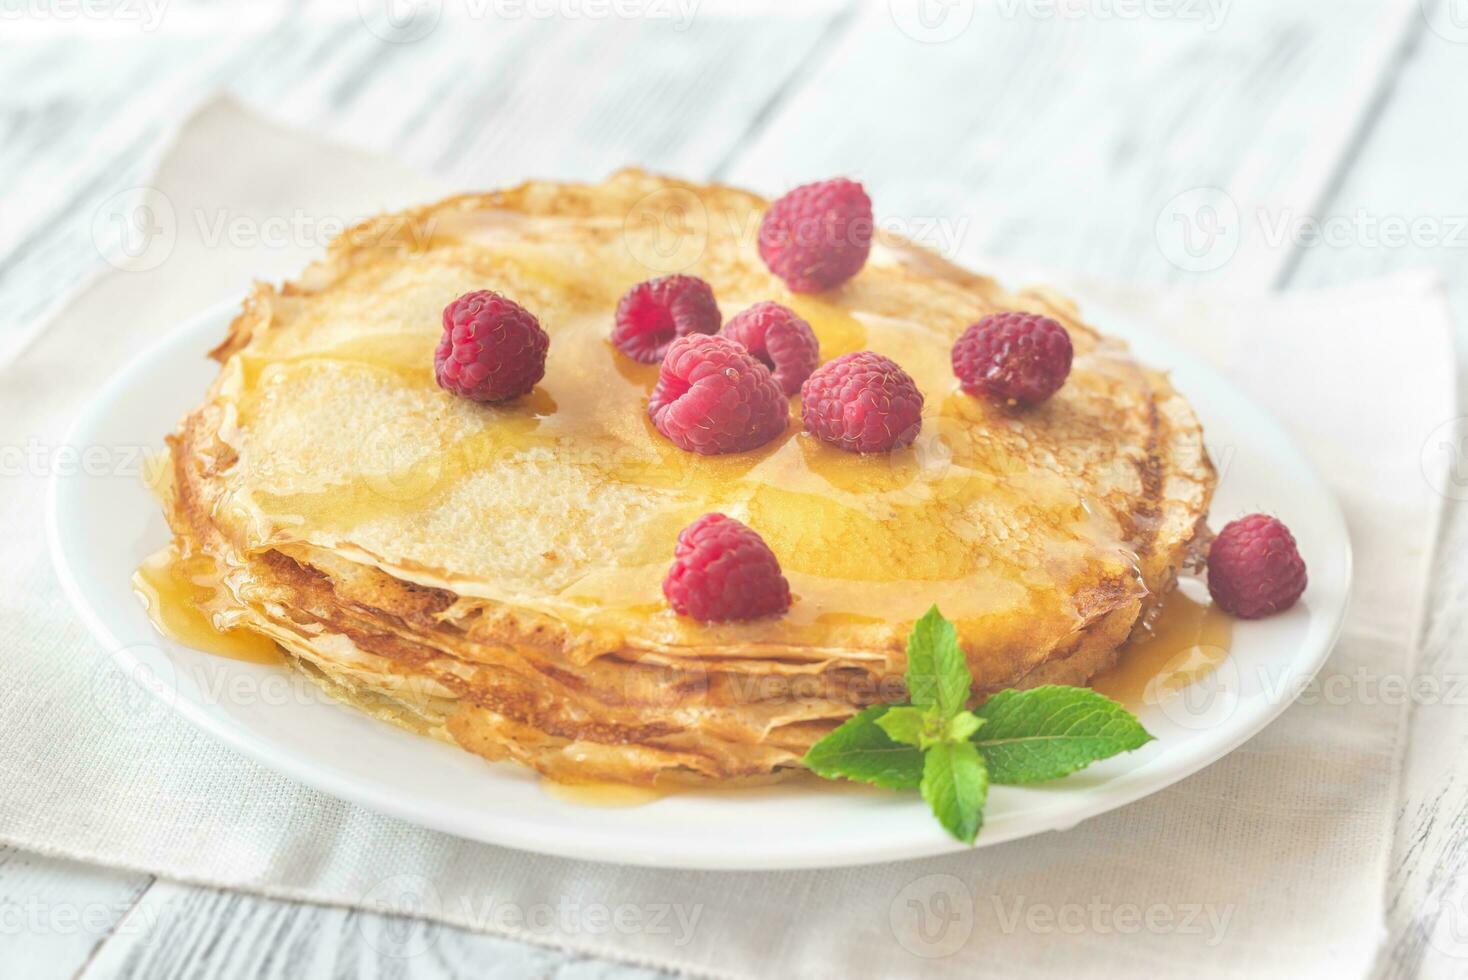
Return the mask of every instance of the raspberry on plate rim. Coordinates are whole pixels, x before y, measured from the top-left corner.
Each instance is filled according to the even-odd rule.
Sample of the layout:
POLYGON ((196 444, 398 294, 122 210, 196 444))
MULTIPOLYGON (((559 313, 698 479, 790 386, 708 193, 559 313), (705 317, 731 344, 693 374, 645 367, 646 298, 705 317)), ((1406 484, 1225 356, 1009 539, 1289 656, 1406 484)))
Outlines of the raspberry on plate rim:
POLYGON ((1227 613, 1242 619, 1258 619, 1278 613, 1294 605, 1307 586, 1308 578, 1306 567, 1293 535, 1279 519, 1263 514, 1252 514, 1228 523, 1211 543, 1207 564, 1209 592, 1216 604, 1227 613))

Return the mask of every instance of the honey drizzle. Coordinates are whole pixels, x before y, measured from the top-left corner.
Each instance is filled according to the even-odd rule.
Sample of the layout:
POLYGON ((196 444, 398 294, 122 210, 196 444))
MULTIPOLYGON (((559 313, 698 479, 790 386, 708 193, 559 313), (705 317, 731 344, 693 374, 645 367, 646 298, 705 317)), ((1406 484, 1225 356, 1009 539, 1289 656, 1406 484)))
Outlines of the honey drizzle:
POLYGON ((562 802, 583 806, 607 808, 625 808, 646 805, 666 796, 668 791, 656 788, 637 785, 602 781, 578 783, 563 783, 542 776, 539 786, 547 795, 562 802))
POLYGON ((785 770, 773 775, 729 782, 704 784, 663 782, 654 787, 605 781, 566 783, 541 775, 539 784, 543 792, 560 801, 581 806, 608 808, 625 808, 647 805, 672 796, 706 799, 736 799, 745 803, 762 799, 777 803, 793 792, 803 795, 816 793, 883 798, 885 791, 861 782, 822 779, 806 769, 797 771, 785 770))
POLYGON ((183 559, 171 545, 147 559, 133 575, 133 588, 144 604, 150 620, 159 633, 169 639, 199 651, 231 659, 262 664, 276 664, 284 662, 279 647, 265 636, 243 628, 220 629, 207 609, 219 600, 220 585, 212 561, 206 558, 183 559))
MULTIPOLYGON (((595 562, 571 587, 545 599, 490 592, 485 597, 543 606, 563 616, 635 617, 661 605, 659 584, 679 529, 704 512, 720 510, 756 526, 780 558, 799 600, 783 624, 815 638, 831 621, 859 621, 877 607, 890 619, 915 618, 936 600, 965 636, 978 639, 988 615, 1046 616, 1049 629, 1062 633, 1080 620, 1069 604, 1073 582, 1093 582, 1099 576, 1136 582, 1134 562, 1110 513, 1089 503, 1058 471, 1018 462, 985 434, 1013 423, 957 392, 945 344, 914 344, 910 327, 873 316, 860 318, 820 297, 790 298, 821 339, 823 358, 866 347, 897 356, 927 395, 924 428, 916 444, 888 455, 864 456, 841 452, 800 433, 798 401, 792 401, 792 421, 784 436, 753 452, 708 458, 682 452, 655 433, 643 410, 658 369, 620 357, 605 340, 611 309, 600 302, 605 289, 566 299, 566 270, 522 256, 496 256, 475 266, 508 260, 533 295, 541 282, 571 308, 548 308, 541 317, 553 340, 545 378, 532 394, 506 406, 474 406, 474 419, 458 429, 415 428, 393 447, 406 461, 386 471, 342 471, 315 490, 252 494, 249 504, 276 526, 281 540, 350 540, 357 529, 380 520, 413 519, 445 505, 466 480, 516 455, 544 448, 601 479, 664 492, 650 521, 609 546, 610 560, 595 562), (1006 548, 1004 535, 1018 531, 1026 540, 1022 548, 1006 548), (442 430, 459 433, 453 443, 431 446, 442 430), (1011 517, 1024 525, 994 528, 1011 517)), ((295 371, 366 371, 410 398, 439 398, 429 370, 438 317, 414 315, 406 331, 301 338, 293 331, 269 337, 241 356, 240 414, 244 428, 262 413, 295 411, 289 402, 295 371)), ((721 295, 726 314, 752 302, 721 295)))
POLYGON ((1232 638, 1232 621, 1213 604, 1189 594, 1201 592, 1201 586, 1194 582, 1179 584, 1164 600, 1154 620, 1148 625, 1139 629, 1121 650, 1116 665, 1092 679, 1090 687, 1133 709, 1161 704, 1188 686, 1208 676, 1227 658, 1232 638))

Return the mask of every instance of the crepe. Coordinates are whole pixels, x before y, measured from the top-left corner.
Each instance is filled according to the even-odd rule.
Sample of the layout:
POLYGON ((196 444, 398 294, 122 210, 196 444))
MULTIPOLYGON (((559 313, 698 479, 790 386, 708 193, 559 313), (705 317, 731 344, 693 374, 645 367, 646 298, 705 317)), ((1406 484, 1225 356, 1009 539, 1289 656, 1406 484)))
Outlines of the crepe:
POLYGON ((1118 647, 1167 591, 1202 531, 1215 478, 1194 413, 1164 377, 1082 322, 1073 304, 1042 289, 1012 294, 897 237, 883 235, 865 269, 841 287, 818 295, 792 295, 759 261, 755 240, 765 201, 749 193, 624 171, 597 185, 532 183, 373 219, 347 232, 295 282, 256 288, 215 355, 224 365, 206 397, 170 438, 174 475, 167 508, 178 554, 216 570, 208 611, 216 626, 264 633, 332 694, 381 718, 494 759, 511 757, 561 781, 757 780, 793 770, 811 743, 865 705, 904 699, 905 639, 913 621, 934 603, 955 623, 975 680, 975 695, 1045 683, 1082 683, 1114 661, 1118 647), (680 451, 654 430, 644 408, 659 369, 624 358, 607 341, 617 297, 636 282, 676 269, 710 282, 725 318, 762 299, 786 303, 812 323, 824 360, 865 348, 891 356, 913 376, 926 398, 922 431, 913 445, 889 454, 847 454, 800 431, 798 396, 786 435, 752 452, 707 458, 680 451), (715 510, 748 523, 774 549, 795 597, 788 615, 743 623, 703 624, 673 614, 659 591, 680 528, 715 510), (470 289, 496 289, 535 313, 551 339, 546 376, 531 394, 500 407, 461 400, 436 387, 431 363, 446 303, 470 289), (969 323, 1004 308, 1046 313, 1069 329, 1077 355, 1067 384, 1044 405, 1018 411, 964 395, 948 363, 951 344, 969 323))

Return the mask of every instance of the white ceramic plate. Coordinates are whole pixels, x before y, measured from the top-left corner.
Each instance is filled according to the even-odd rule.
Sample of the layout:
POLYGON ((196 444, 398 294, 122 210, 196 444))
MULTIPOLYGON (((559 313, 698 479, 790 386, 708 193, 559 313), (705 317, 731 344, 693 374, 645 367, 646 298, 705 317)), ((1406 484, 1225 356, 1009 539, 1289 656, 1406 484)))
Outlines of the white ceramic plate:
MULTIPOLYGON (((82 452, 83 466, 52 481, 48 522, 55 565, 71 601, 121 669, 167 707, 247 756, 325 793, 437 830, 485 842, 574 858, 654 866, 740 870, 838 866, 911 858, 962 849, 942 832, 920 799, 841 784, 806 783, 753 790, 682 793, 636 808, 591 807, 551 798, 529 772, 510 763, 491 764, 460 750, 412 735, 330 702, 310 683, 281 668, 220 659, 158 637, 129 585, 136 566, 170 537, 158 507, 133 466, 85 466, 87 447, 102 447, 93 457, 120 463, 141 447, 155 447, 196 402, 217 369, 204 355, 223 335, 236 303, 202 314, 119 372, 78 419, 67 443, 82 452)), ((1142 360, 1170 370, 1201 416, 1222 475, 1213 510, 1214 527, 1245 512, 1268 509, 1292 527, 1309 565, 1310 587, 1303 601, 1287 613, 1262 622, 1236 624, 1231 655, 1220 670, 1172 700, 1140 712, 1156 742, 1055 783, 1029 788, 995 787, 990 794, 980 846, 1066 828, 1160 790, 1232 751, 1280 713, 1323 664, 1343 619, 1350 579, 1350 547, 1343 519, 1328 490, 1275 423, 1211 370, 1183 352, 1091 304, 1090 320, 1131 341, 1142 360)), ((147 712, 134 708, 119 723, 146 723, 147 712)))

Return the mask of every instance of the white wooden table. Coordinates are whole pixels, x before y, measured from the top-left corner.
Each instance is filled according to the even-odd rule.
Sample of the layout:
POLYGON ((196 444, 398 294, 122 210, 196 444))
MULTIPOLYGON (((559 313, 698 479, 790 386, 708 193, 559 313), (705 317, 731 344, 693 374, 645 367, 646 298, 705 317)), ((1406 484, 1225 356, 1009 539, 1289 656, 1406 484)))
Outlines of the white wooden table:
MULTIPOLYGON (((109 11, 66 3, 0 3, 0 357, 20 344, 41 317, 100 264, 94 217, 114 194, 144 182, 167 131, 205 94, 226 89, 272 116, 388 153, 471 188, 542 177, 596 177, 624 163, 773 190, 840 172, 866 181, 889 214, 961 258, 991 255, 1094 275, 1165 284, 1219 283, 1254 289, 1314 286, 1423 265, 1443 270, 1462 322, 1468 323, 1468 105, 1468 0, 1091 0, 907 0, 786 4, 729 18, 714 1, 463 3, 397 2, 395 19, 358 14, 373 5, 132 1, 109 11)), ((230 894, 0 848, 0 974, 19 977, 487 976, 632 977, 646 972, 433 925, 230 894), (398 960, 381 954, 383 935, 428 953, 398 960)), ((1468 735, 1468 715, 1443 703, 1415 707, 1389 896, 1389 937, 1380 975, 1462 975, 1468 967, 1427 939, 1443 909, 1468 903, 1468 786, 1455 757, 1468 735)), ((1468 516, 1450 499, 1424 644, 1422 671, 1446 677, 1466 669, 1468 516)))

